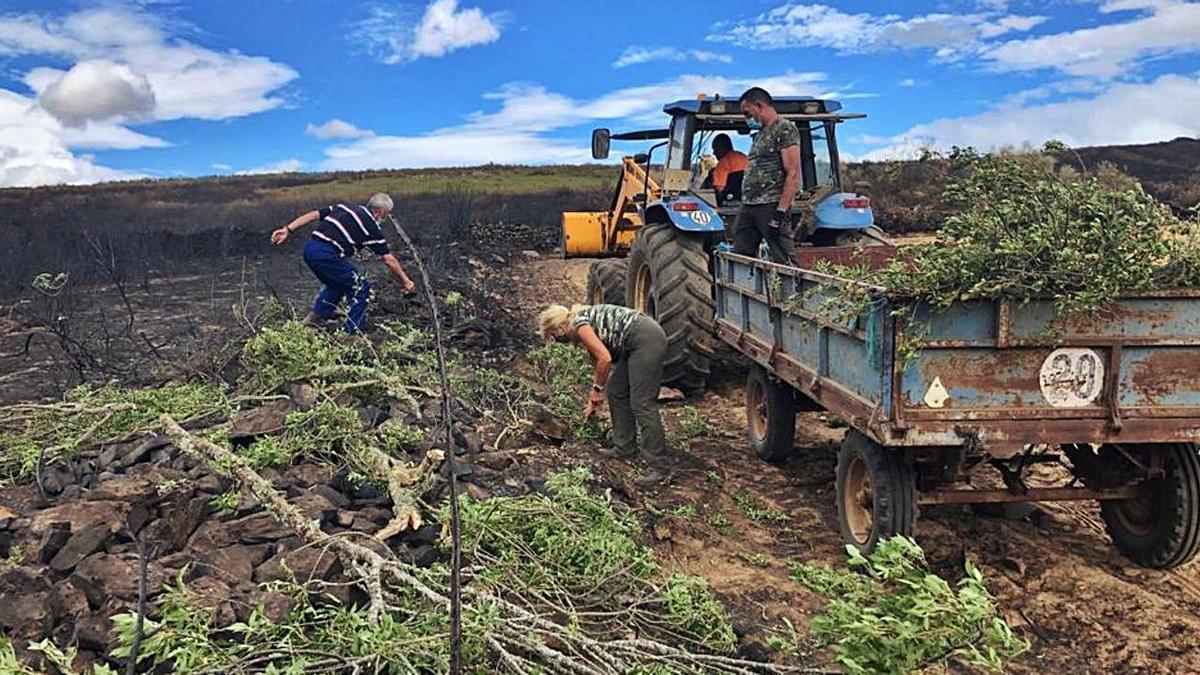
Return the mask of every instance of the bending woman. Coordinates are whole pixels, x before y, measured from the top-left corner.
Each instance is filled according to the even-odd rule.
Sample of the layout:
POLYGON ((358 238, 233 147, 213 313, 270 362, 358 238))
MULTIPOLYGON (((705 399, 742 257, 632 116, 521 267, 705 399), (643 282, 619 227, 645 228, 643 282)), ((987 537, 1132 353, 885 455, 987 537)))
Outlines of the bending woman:
POLYGON ((667 340, 661 327, 654 319, 635 310, 619 306, 603 304, 589 306, 577 305, 569 309, 561 305, 551 305, 540 313, 539 321, 544 338, 581 345, 587 350, 594 366, 593 382, 584 416, 589 418, 607 398, 610 410, 614 451, 600 450, 601 455, 616 458, 631 458, 639 452, 651 469, 634 482, 643 487, 652 487, 670 480, 671 472, 663 426, 657 400, 661 384, 667 340))

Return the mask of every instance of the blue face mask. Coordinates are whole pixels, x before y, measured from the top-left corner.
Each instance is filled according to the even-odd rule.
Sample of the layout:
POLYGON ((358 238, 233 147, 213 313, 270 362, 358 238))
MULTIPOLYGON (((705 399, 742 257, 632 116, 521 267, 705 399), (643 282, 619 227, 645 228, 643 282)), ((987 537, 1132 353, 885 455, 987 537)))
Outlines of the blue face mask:
POLYGON ((746 123, 750 131, 760 131, 763 127, 762 122, 754 117, 750 117, 746 119, 746 123))

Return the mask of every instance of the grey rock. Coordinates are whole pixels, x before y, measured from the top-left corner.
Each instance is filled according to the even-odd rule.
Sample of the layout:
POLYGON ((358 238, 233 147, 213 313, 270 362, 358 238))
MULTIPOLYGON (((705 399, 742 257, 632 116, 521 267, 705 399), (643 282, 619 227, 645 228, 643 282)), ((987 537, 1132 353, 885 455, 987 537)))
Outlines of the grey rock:
POLYGON ((85 558, 100 549, 111 534, 109 528, 102 524, 95 524, 71 535, 67 542, 57 552, 49 562, 49 566, 54 570, 61 573, 69 572, 85 558))
POLYGON ((54 522, 45 531, 40 542, 38 559, 41 564, 48 564, 71 539, 71 522, 54 522))

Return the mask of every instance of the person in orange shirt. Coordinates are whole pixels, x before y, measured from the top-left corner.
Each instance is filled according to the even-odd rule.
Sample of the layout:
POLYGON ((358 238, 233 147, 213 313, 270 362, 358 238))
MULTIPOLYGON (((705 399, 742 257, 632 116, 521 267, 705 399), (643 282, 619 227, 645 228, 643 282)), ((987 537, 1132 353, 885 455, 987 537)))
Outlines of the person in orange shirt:
POLYGON ((713 154, 718 158, 718 164, 711 172, 710 176, 713 188, 717 194, 718 204, 732 200, 736 201, 741 199, 741 181, 747 166, 747 159, 746 155, 734 149, 731 139, 727 134, 722 133, 715 136, 712 141, 713 154))

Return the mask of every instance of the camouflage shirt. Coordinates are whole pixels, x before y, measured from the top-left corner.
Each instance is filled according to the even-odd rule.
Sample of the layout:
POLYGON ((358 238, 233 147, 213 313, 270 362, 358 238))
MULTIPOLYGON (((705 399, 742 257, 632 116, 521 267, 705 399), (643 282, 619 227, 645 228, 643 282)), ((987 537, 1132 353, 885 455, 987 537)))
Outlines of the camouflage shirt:
POLYGON ((578 311, 571 323, 571 328, 576 329, 583 325, 590 325, 608 349, 615 362, 624 349, 626 339, 632 325, 643 314, 636 310, 620 306, 607 304, 590 305, 578 311))
POLYGON ((752 205, 777 203, 782 195, 786 175, 780 153, 785 148, 798 145, 799 141, 798 129, 793 122, 780 117, 773 123, 756 134, 748 158, 748 165, 743 178, 743 203, 752 205))

